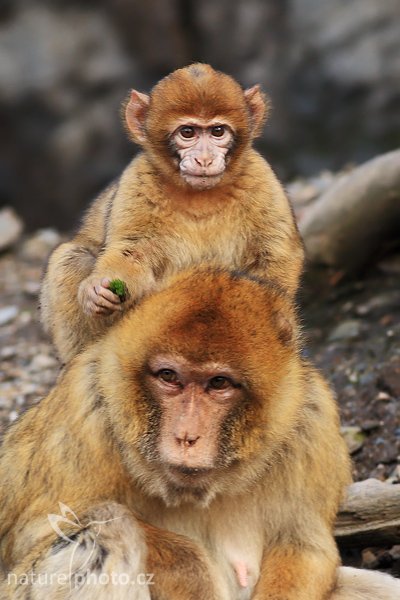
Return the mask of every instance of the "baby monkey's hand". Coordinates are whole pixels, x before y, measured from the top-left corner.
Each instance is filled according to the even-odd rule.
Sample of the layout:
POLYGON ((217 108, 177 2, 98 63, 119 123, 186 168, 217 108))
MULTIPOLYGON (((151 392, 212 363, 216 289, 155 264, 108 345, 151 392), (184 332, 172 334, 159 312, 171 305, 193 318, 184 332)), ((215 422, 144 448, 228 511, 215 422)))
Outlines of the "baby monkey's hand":
POLYGON ((117 311, 122 311, 122 303, 120 297, 109 289, 111 280, 107 278, 99 279, 95 277, 89 277, 80 284, 78 291, 78 300, 85 314, 91 316, 109 316, 117 311))

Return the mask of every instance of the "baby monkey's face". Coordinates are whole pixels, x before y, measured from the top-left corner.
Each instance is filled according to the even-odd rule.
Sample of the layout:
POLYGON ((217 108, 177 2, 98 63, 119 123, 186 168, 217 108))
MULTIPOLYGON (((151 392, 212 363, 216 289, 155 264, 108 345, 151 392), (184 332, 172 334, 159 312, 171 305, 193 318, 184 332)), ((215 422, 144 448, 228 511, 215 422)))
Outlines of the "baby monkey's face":
POLYGON ((234 134, 233 129, 229 124, 216 120, 206 122, 188 117, 179 123, 172 134, 170 140, 170 145, 175 162, 179 168, 180 174, 187 184, 196 189, 209 189, 220 181, 225 171, 234 142, 234 134))

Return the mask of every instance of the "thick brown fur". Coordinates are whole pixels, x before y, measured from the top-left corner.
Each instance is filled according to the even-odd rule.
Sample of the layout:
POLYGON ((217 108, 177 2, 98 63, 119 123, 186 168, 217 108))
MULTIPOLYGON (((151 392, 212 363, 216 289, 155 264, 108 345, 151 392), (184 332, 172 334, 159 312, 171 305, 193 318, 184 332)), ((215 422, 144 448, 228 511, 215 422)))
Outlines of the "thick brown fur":
POLYGON ((224 272, 200 269, 177 276, 164 290, 147 298, 98 341, 72 361, 49 396, 29 411, 8 431, 0 456, 0 548, 6 576, 0 592, 1 600, 95 600, 249 600, 395 600, 400 584, 391 578, 354 570, 337 570, 339 559, 332 532, 335 515, 350 475, 348 454, 339 432, 337 407, 326 383, 310 364, 301 357, 297 323, 290 301, 272 285, 224 272), (242 402, 231 416, 228 431, 221 427, 218 456, 223 458, 207 476, 206 483, 176 488, 171 482, 157 450, 160 433, 161 408, 147 386, 151 358, 159 353, 172 355, 197 365, 222 363, 241 375, 242 402), (60 526, 74 543, 57 536, 50 526, 46 515, 59 512, 59 501, 75 512, 73 520, 60 526), (136 582, 144 573, 145 581, 133 587, 106 583, 112 572, 125 573, 136 582), (38 583, 38 577, 65 574, 65 579, 44 587, 38 583), (90 583, 76 587, 77 575, 98 576, 90 583), (28 572, 36 576, 33 585, 22 576, 28 572))
POLYGON ((230 77, 214 70, 208 65, 196 64, 176 71, 158 83, 149 96, 135 92, 131 101, 135 115, 143 119, 143 128, 136 129, 131 123, 129 131, 134 140, 142 145, 143 151, 128 166, 118 180, 96 199, 88 211, 76 236, 55 250, 50 258, 41 293, 41 318, 45 328, 51 335, 62 361, 66 362, 120 318, 120 311, 108 316, 86 315, 78 296, 78 289, 83 282, 104 278, 119 278, 127 282, 129 299, 123 306, 128 306, 154 290, 172 274, 204 262, 219 267, 239 270, 266 278, 276 283, 291 296, 296 294, 303 265, 303 248, 285 192, 268 164, 252 147, 252 141, 260 132, 267 110, 266 101, 257 86, 245 91, 230 77), (179 117, 228 120, 234 130, 234 142, 225 171, 219 183, 209 189, 195 190, 183 180, 169 146, 168 139, 179 117))

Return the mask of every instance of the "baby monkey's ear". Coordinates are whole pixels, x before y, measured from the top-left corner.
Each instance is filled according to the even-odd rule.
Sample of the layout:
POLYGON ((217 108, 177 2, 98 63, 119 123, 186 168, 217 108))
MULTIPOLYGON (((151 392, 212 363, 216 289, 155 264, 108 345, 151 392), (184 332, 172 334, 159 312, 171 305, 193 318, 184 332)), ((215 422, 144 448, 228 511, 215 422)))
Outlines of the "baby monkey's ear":
POLYGON ((244 91, 245 100, 250 113, 251 131, 251 137, 253 138, 258 137, 261 133, 269 111, 269 103, 267 97, 261 90, 258 84, 244 91))
POLYGON ((150 102, 150 96, 135 90, 131 90, 130 96, 125 106, 125 120, 127 128, 133 140, 134 141, 139 144, 143 144, 146 140, 146 135, 144 125, 150 102))

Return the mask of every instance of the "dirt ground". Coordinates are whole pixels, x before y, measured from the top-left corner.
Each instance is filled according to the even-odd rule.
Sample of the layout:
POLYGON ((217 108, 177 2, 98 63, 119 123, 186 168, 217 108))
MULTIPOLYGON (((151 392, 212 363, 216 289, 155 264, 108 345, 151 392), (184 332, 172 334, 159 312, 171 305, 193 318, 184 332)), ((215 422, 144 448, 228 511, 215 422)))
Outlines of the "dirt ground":
MULTIPOLYGON (((320 279, 309 273, 306 278, 300 309, 304 326, 305 352, 325 374, 336 392, 340 407, 343 430, 352 452, 354 479, 360 480, 372 477, 398 484, 400 476, 400 254, 393 253, 370 266, 361 276, 332 285, 320 283, 320 279)), ((0 435, 28 407, 45 395, 57 378, 59 365, 52 348, 38 322, 38 294, 43 267, 49 250, 61 239, 57 232, 47 230, 23 239, 14 250, 0 254, 0 435)), ((362 553, 355 551, 344 556, 347 563, 388 569, 400 576, 400 557, 399 546, 394 551, 382 548, 362 553)))

